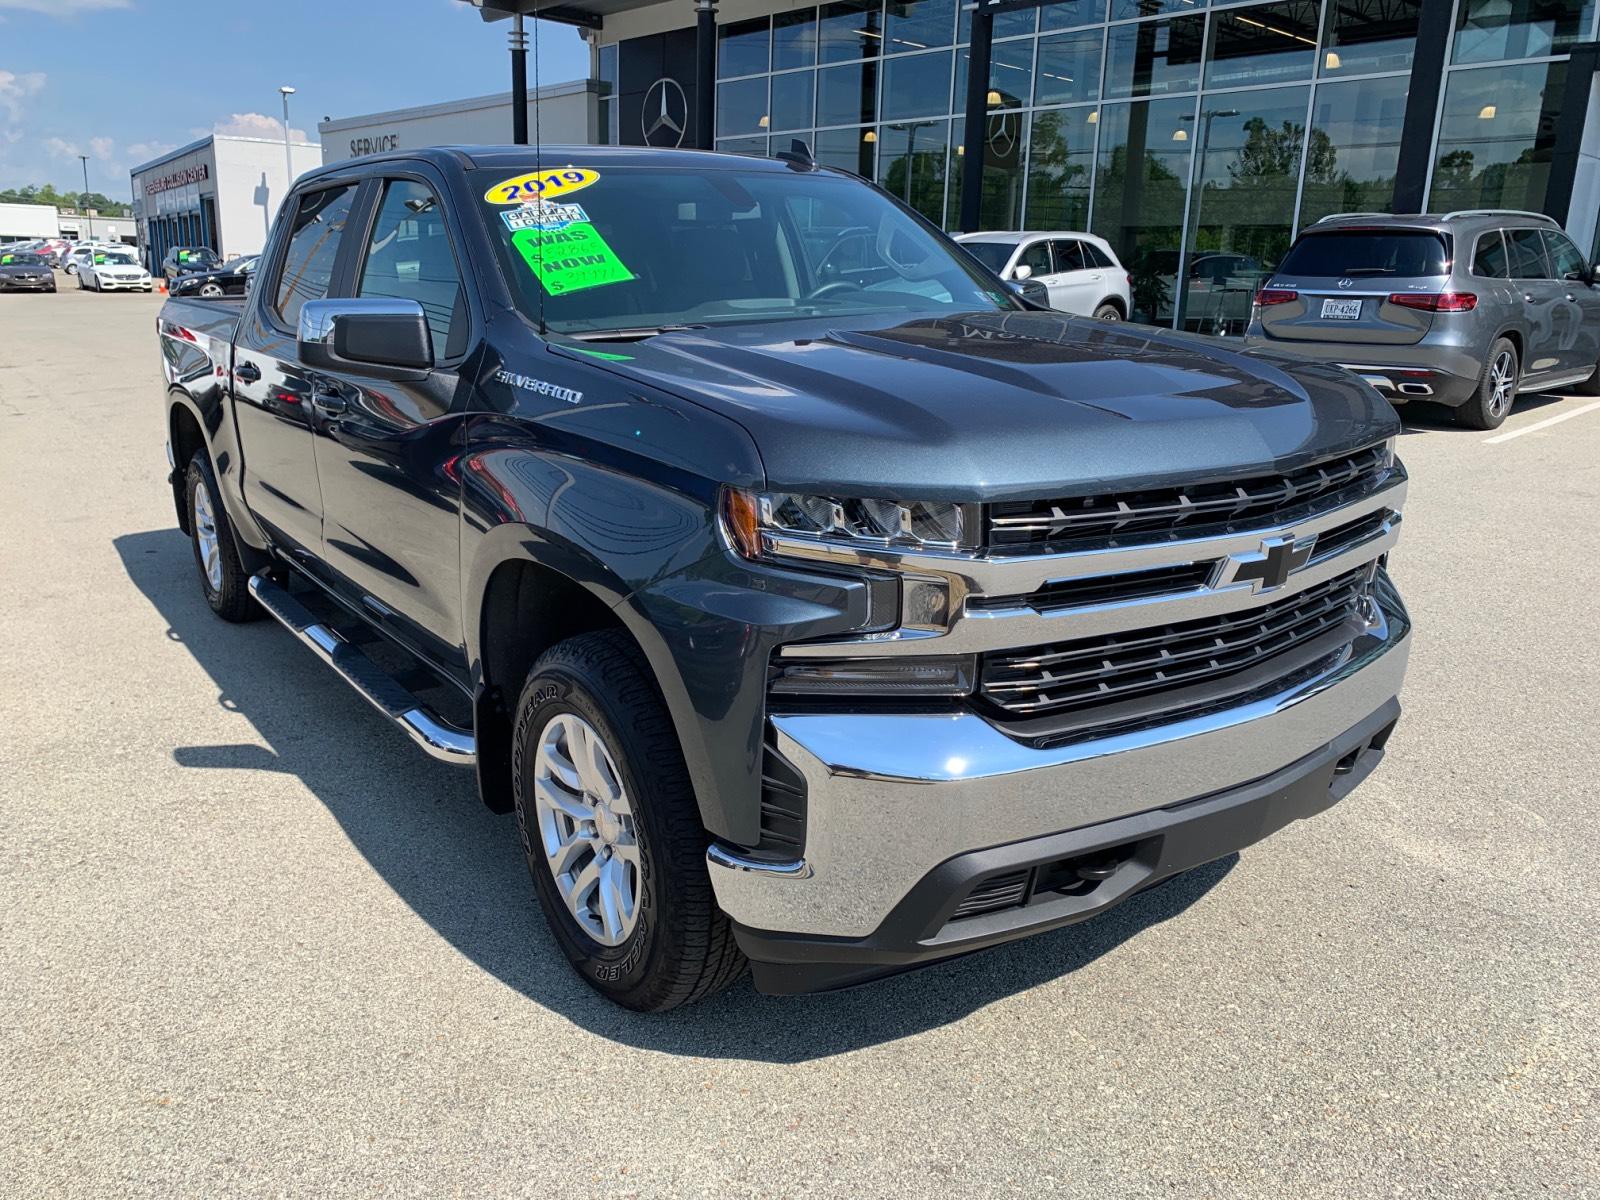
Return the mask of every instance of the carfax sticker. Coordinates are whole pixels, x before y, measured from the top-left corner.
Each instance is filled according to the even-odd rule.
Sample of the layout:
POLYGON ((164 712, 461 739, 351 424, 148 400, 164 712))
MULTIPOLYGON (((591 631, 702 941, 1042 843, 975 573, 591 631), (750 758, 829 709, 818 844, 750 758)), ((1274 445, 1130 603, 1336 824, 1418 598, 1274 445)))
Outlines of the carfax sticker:
POLYGON ((587 187, 601 179, 600 173, 594 170, 570 167, 532 172, 504 180, 488 189, 483 195, 486 202, 503 205, 518 205, 560 198, 587 187))
POLYGON ((591 223, 576 223, 557 229, 525 229, 512 234, 512 244, 549 294, 559 295, 604 285, 632 280, 636 277, 620 260, 591 223))
POLYGON ((589 219, 584 209, 576 204, 562 204, 539 201, 531 204, 524 204, 516 209, 501 212, 500 217, 507 227, 514 232, 526 229, 550 230, 581 222, 587 223, 589 219))

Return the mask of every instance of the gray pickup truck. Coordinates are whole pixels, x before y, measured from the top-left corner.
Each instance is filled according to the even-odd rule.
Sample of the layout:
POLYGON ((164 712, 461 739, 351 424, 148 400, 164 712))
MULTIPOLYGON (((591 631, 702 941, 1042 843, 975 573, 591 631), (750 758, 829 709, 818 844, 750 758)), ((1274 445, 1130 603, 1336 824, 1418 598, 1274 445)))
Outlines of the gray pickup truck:
POLYGON ((587 982, 623 1006, 658 1011, 708 995, 751 967, 759 989, 783 994, 839 987, 1085 919, 1176 873, 1232 852, 1345 796, 1378 762, 1397 719, 1411 624, 1384 567, 1397 538, 1407 476, 1394 453, 1397 417, 1375 390, 1338 367, 1241 352, 1225 343, 1038 312, 892 196, 793 152, 783 160, 589 146, 440 149, 339 162, 302 176, 285 204, 244 301, 172 298, 159 315, 172 491, 208 604, 228 621, 271 614, 434 757, 474 768, 484 802, 515 815, 535 887, 556 939, 587 982))

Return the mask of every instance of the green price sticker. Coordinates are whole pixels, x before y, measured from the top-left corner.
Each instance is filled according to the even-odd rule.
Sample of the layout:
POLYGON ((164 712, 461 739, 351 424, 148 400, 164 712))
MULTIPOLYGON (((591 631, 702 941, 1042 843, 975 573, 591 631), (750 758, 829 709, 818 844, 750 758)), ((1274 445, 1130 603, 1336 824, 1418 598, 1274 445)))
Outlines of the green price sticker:
POLYGON ((8 254, 9 255, 0 256, 0 265, 10 265, 13 261, 13 256, 8 254))
POLYGON ((107 261, 105 256, 101 254, 97 254, 93 256, 93 262, 97 265, 102 265, 107 261))
POLYGON ((620 260, 591 223, 574 223, 558 229, 543 230, 529 229, 513 233, 512 244, 547 291, 553 296, 635 279, 634 275, 620 260))

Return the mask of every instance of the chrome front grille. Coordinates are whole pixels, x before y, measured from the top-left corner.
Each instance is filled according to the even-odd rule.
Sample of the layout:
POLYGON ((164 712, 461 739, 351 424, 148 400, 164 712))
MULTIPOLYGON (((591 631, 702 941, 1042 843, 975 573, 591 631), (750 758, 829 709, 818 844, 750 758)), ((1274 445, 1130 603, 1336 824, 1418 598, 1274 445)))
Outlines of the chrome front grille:
POLYGON ((1094 541, 1130 542, 1170 536, 1193 537, 1246 524, 1262 525, 1288 519, 1305 509, 1320 511, 1346 503, 1382 485, 1393 469, 1389 447, 1382 445, 1319 462, 1296 471, 1188 486, 1123 493, 1111 492, 1063 499, 990 504, 986 513, 988 546, 995 551, 1035 551, 1094 541))
POLYGON ((1150 700, 1141 713, 1143 719, 1161 715, 1161 696, 1172 696, 1172 710, 1204 703, 1203 684, 1222 686, 1233 677, 1282 659, 1286 670, 1294 669, 1290 653, 1346 626, 1352 637, 1358 632, 1374 572, 1370 563, 1279 600, 1256 608, 1164 626, 1011 651, 996 651, 982 655, 980 694, 985 701, 1011 718, 1054 715, 1136 699, 1150 700))

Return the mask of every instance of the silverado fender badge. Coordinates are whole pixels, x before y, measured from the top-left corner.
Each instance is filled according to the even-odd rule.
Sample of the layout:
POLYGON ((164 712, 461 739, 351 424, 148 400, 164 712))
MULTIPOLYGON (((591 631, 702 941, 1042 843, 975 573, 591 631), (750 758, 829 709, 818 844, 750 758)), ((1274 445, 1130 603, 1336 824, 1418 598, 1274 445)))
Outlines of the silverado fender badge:
POLYGON ((580 391, 562 387, 525 375, 512 372, 502 368, 496 371, 494 377, 497 381, 518 389, 532 392, 564 401, 570 404, 580 404, 584 394, 580 391))

